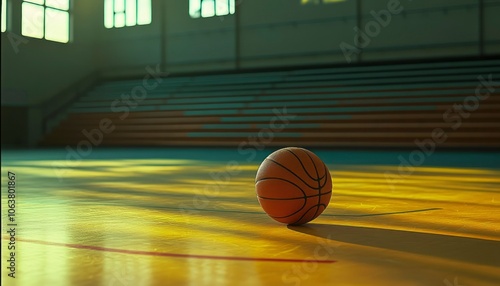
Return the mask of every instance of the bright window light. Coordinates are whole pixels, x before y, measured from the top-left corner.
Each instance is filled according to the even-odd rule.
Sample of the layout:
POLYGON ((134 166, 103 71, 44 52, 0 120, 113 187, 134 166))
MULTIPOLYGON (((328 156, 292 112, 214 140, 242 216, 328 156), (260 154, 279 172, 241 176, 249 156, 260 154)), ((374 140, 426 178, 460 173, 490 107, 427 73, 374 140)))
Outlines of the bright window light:
POLYGON ((69 28, 70 20, 69 10, 70 6, 69 0, 25 0, 22 4, 22 26, 21 31, 24 36, 64 43, 68 43, 70 30, 69 28))
POLYGON ((1 17, 1 32, 5 32, 7 29, 7 0, 2 0, 1 3, 2 1, 1 12, 2 10, 1 17))
POLYGON ((69 13, 62 11, 48 8, 46 9, 45 26, 46 27, 45 38, 48 40, 65 43, 69 41, 69 24, 68 26, 69 20, 69 13))
POLYGON ((46 6, 61 10, 69 10, 69 1, 67 0, 45 0, 45 4, 46 6))
POLYGON ((24 36, 42 39, 44 35, 44 7, 42 6, 26 2, 22 4, 22 33, 24 36))
POLYGON ((104 26, 107 28, 119 28, 127 26, 144 25, 150 24, 152 20, 152 13, 151 0, 104 0, 104 26))
POLYGON ((235 13, 235 0, 190 0, 189 5, 189 13, 192 18, 198 18, 202 17, 203 18, 233 14, 235 13))
POLYGON ((151 6, 151 0, 138 0, 137 24, 142 25, 150 24, 151 22, 152 7, 151 6))

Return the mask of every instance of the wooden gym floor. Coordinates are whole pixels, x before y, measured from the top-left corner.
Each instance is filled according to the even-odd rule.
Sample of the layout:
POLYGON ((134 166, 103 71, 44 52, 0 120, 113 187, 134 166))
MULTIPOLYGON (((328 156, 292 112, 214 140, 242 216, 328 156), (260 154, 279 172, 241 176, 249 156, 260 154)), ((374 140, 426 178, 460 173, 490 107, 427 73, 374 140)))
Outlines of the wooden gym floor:
POLYGON ((334 185, 331 203, 321 216, 307 225, 288 227, 272 220, 259 208, 254 189, 254 176, 260 163, 273 149, 239 152, 235 149, 142 149, 132 148, 110 149, 100 148, 77 160, 65 150, 2 151, 2 285, 94 285, 118 286, 159 285, 422 285, 458 286, 500 285, 500 152, 441 152, 419 157, 409 151, 341 151, 313 150, 330 168, 334 185), (9 277, 7 197, 8 172, 16 173, 15 278, 9 277))

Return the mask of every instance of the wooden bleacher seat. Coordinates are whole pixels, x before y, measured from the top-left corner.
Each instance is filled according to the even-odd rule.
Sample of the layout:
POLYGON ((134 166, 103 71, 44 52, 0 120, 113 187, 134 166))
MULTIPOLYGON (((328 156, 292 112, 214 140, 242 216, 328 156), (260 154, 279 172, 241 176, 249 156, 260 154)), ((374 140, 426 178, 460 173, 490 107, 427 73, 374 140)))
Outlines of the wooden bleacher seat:
POLYGON ((488 76, 498 79, 500 74, 500 60, 415 64, 294 70, 290 71, 165 78, 157 88, 149 92, 146 98, 137 104, 124 119, 118 118, 124 114, 111 112, 111 104, 123 94, 128 94, 133 87, 141 84, 141 80, 105 81, 80 98, 66 111, 67 116, 44 137, 42 146, 74 145, 85 138, 81 131, 97 128, 101 119, 109 117, 117 128, 111 133, 105 135, 102 145, 159 146, 236 146, 252 138, 259 136, 259 132, 272 129, 270 123, 275 115, 275 110, 286 110, 290 120, 283 130, 272 130, 272 140, 265 144, 271 146, 285 146, 290 145, 332 147, 414 147, 417 139, 431 138, 433 129, 441 128, 447 132, 448 139, 439 145, 446 147, 500 147, 500 93, 498 85, 488 99, 481 102, 476 110, 470 112, 470 117, 462 119, 462 124, 455 130, 451 128, 454 121, 443 117, 449 109, 475 94, 479 75, 488 76))

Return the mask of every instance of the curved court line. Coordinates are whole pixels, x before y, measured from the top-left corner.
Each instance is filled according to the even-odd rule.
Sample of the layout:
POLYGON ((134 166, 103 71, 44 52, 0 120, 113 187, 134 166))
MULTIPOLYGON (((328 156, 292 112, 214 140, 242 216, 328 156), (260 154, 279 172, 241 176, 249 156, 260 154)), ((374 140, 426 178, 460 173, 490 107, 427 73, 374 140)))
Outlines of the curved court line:
POLYGON ((401 214, 412 213, 429 211, 438 210, 442 210, 442 208, 429 208, 427 209, 413 210, 394 212, 381 213, 369 214, 322 214, 322 216, 334 216, 353 217, 360 217, 379 216, 386 215, 401 214))
MULTIPOLYGON (((428 209, 409 210, 405 211, 393 212, 380 213, 364 214, 330 214, 322 213, 321 216, 332 216, 353 217, 358 217, 379 216, 388 215, 401 214, 421 212, 431 211, 438 210, 442 210, 442 208, 426 208, 428 209)), ((257 214, 262 215, 266 214, 264 212, 244 211, 227 210, 221 209, 185 209, 188 210, 197 211, 220 212, 236 213, 257 214)), ((175 209, 177 208, 173 208, 171 209, 175 209)))
POLYGON ((83 249, 98 251, 119 253, 137 255, 143 255, 165 257, 201 259, 223 260, 242 261, 267 262, 306 262, 321 263, 325 264, 332 263, 337 262, 333 260, 324 260, 302 259, 291 259, 269 258, 236 257, 228 256, 197 255, 187 254, 182 254, 162 252, 158 252, 144 251, 120 249, 103 247, 86 245, 76 244, 61 243, 42 241, 38 240, 24 239, 18 239, 16 240, 21 241, 28 242, 45 245, 68 247, 68 248, 83 249))

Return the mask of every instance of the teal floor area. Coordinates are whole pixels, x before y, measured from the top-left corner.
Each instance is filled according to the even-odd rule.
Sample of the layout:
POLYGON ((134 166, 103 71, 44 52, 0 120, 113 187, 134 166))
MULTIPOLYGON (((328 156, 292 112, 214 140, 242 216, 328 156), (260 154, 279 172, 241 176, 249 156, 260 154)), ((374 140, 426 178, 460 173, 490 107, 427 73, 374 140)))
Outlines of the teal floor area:
MULTIPOLYGON (((156 147, 148 148, 111 148, 103 147, 95 148, 89 152, 78 152, 74 145, 66 148, 13 150, 2 150, 2 166, 15 166, 17 161, 46 160, 66 160, 73 161, 89 159, 95 160, 124 159, 187 159, 220 162, 229 161, 252 163, 260 162, 266 157, 279 148, 263 148, 257 144, 247 144, 239 148, 160 148, 156 147)), ((460 167, 500 169, 500 151, 492 150, 475 151, 455 150, 440 150, 436 148, 434 152, 427 153, 416 147, 415 149, 395 150, 384 149, 380 150, 337 150, 309 148, 330 166, 341 165, 396 165, 422 167, 460 167)))

